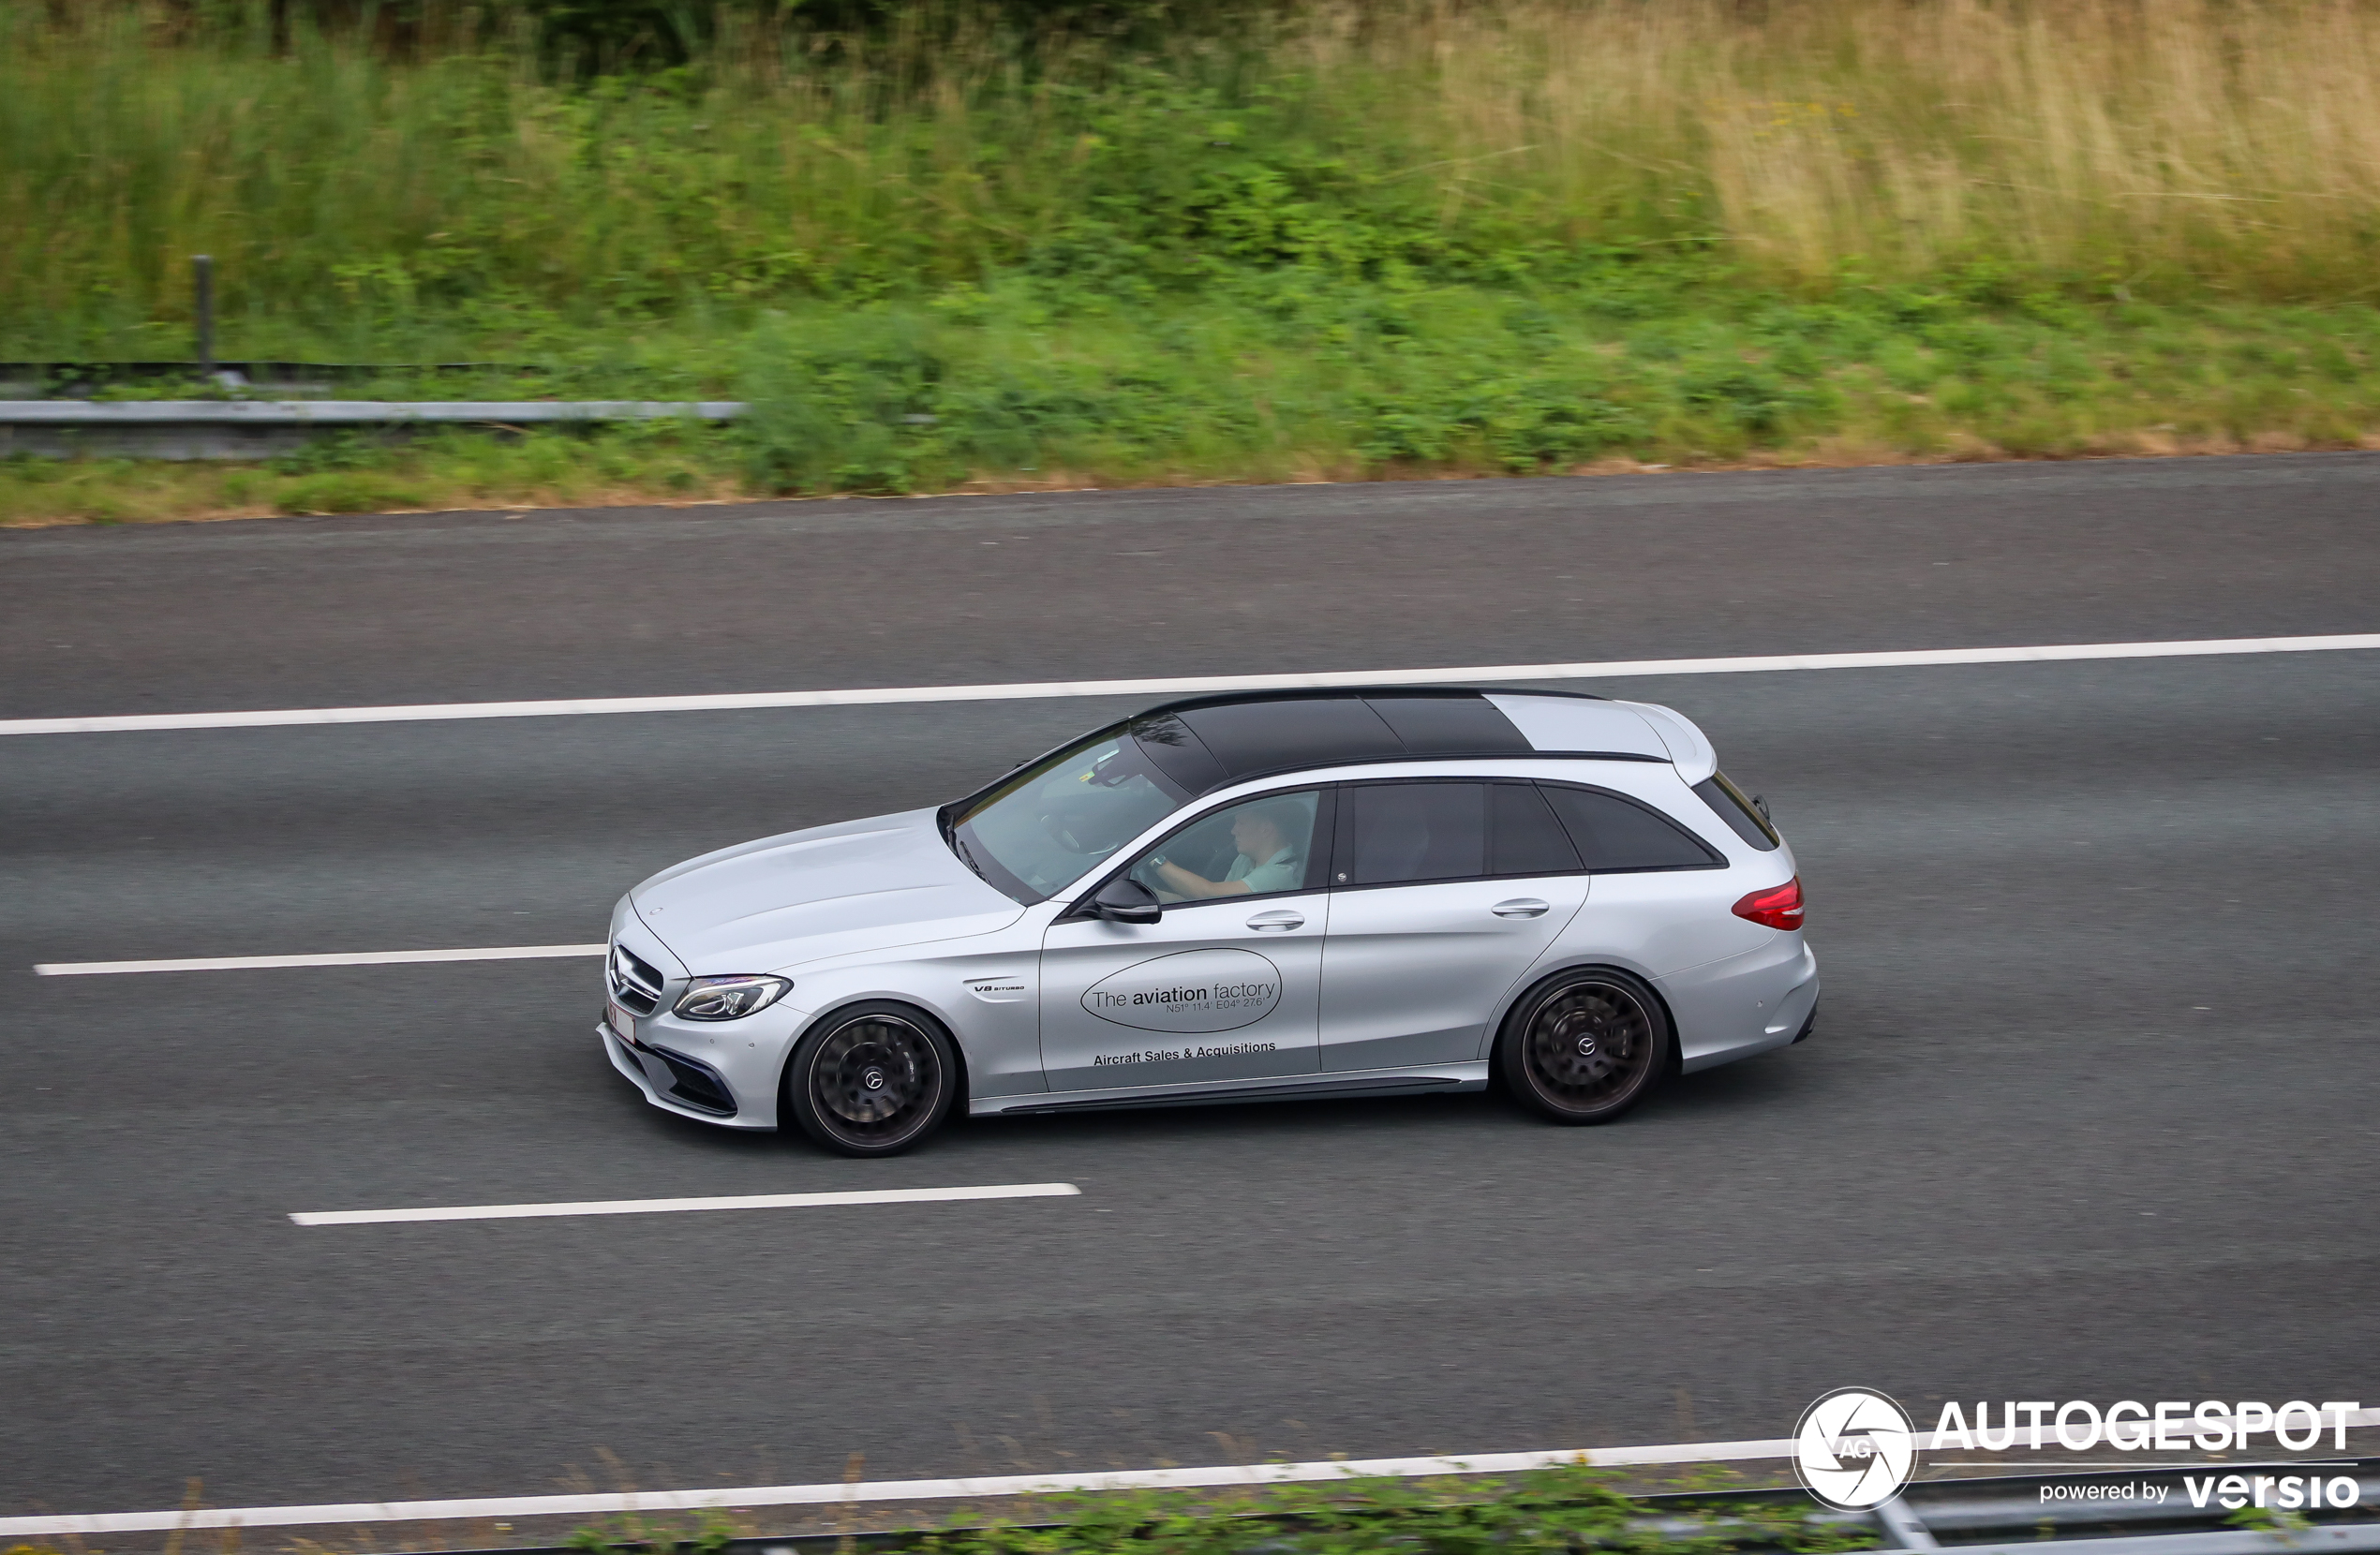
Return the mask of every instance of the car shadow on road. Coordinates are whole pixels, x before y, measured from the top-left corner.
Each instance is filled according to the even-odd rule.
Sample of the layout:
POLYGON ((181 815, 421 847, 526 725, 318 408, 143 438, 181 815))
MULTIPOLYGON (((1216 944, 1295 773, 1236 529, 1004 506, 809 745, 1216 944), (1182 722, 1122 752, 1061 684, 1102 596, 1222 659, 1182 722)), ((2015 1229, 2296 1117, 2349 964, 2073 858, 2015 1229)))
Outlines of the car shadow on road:
POLYGON ((1450 1130, 1465 1133, 1507 1129, 1583 1133, 1658 1128, 1666 1123, 1695 1127, 1730 1123, 1739 1113, 1813 1105, 1827 1088, 1822 1077, 1797 1070, 1784 1052, 1668 1080, 1627 1117, 1603 1130, 1566 1131, 1537 1117, 1496 1088, 1470 1093, 1161 1106, 1083 1113, 967 1119, 924 1148, 998 1151, 1009 1146, 1064 1149, 1168 1143, 1194 1144, 1228 1138, 1246 1143, 1357 1133, 1409 1136, 1450 1130))

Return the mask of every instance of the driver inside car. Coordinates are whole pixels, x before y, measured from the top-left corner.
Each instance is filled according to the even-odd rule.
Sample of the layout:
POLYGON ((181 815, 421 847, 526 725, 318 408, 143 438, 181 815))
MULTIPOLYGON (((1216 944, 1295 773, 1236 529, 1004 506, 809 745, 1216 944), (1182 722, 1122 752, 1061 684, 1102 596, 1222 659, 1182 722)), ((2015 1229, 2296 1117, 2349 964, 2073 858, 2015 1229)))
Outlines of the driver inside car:
POLYGON ((1160 854, 1151 861, 1161 891, 1176 899, 1199 899, 1294 890, 1302 885, 1305 870, 1302 841, 1312 829, 1312 817, 1293 801, 1259 801, 1239 807, 1232 815, 1231 835, 1238 854, 1220 881, 1207 879, 1160 854))

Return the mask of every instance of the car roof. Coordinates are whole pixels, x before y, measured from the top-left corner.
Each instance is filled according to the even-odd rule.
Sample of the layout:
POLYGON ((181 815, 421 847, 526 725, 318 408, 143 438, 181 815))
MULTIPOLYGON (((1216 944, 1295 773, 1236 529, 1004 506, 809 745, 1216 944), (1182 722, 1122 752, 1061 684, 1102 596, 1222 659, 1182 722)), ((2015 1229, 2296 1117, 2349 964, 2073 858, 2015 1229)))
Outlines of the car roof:
POLYGON ((1195 795, 1254 778, 1348 763, 1435 758, 1559 754, 1677 764, 1689 782, 1708 776, 1717 763, 1699 730, 1670 709, 1576 693, 1437 687, 1383 687, 1241 692, 1187 699, 1152 707, 1126 725, 1153 763, 1195 795))

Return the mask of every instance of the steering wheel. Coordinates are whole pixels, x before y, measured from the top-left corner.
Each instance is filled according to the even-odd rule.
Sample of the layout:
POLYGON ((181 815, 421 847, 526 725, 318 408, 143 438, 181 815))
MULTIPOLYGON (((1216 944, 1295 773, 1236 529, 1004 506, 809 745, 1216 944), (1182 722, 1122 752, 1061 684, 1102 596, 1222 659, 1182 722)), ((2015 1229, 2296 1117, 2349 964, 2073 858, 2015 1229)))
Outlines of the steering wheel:
POLYGON ((1103 846, 1085 842, 1078 834, 1078 827, 1090 818, 1079 813, 1078 807, 1065 807, 1052 809, 1042 817, 1042 824, 1046 833, 1064 850, 1078 856, 1104 857, 1122 844, 1120 840, 1103 846))

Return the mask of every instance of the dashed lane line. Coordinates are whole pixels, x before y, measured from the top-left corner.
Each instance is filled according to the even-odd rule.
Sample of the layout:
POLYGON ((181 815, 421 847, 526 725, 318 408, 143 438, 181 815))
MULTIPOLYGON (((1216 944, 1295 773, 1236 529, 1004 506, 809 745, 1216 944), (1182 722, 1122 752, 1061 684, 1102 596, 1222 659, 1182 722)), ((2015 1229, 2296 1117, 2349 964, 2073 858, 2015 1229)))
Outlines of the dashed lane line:
POLYGON ((602 956, 608 947, 600 943, 588 945, 562 945, 459 948, 448 949, 35 964, 35 974, 50 977, 324 967, 364 966, 602 956))
POLYGON ((300 1226, 317 1226, 591 1216, 1012 1199, 1079 1195, 1080 1190, 1071 1183, 1057 1183, 828 1192, 797 1193, 306 1212, 292 1212, 289 1218, 300 1226))

